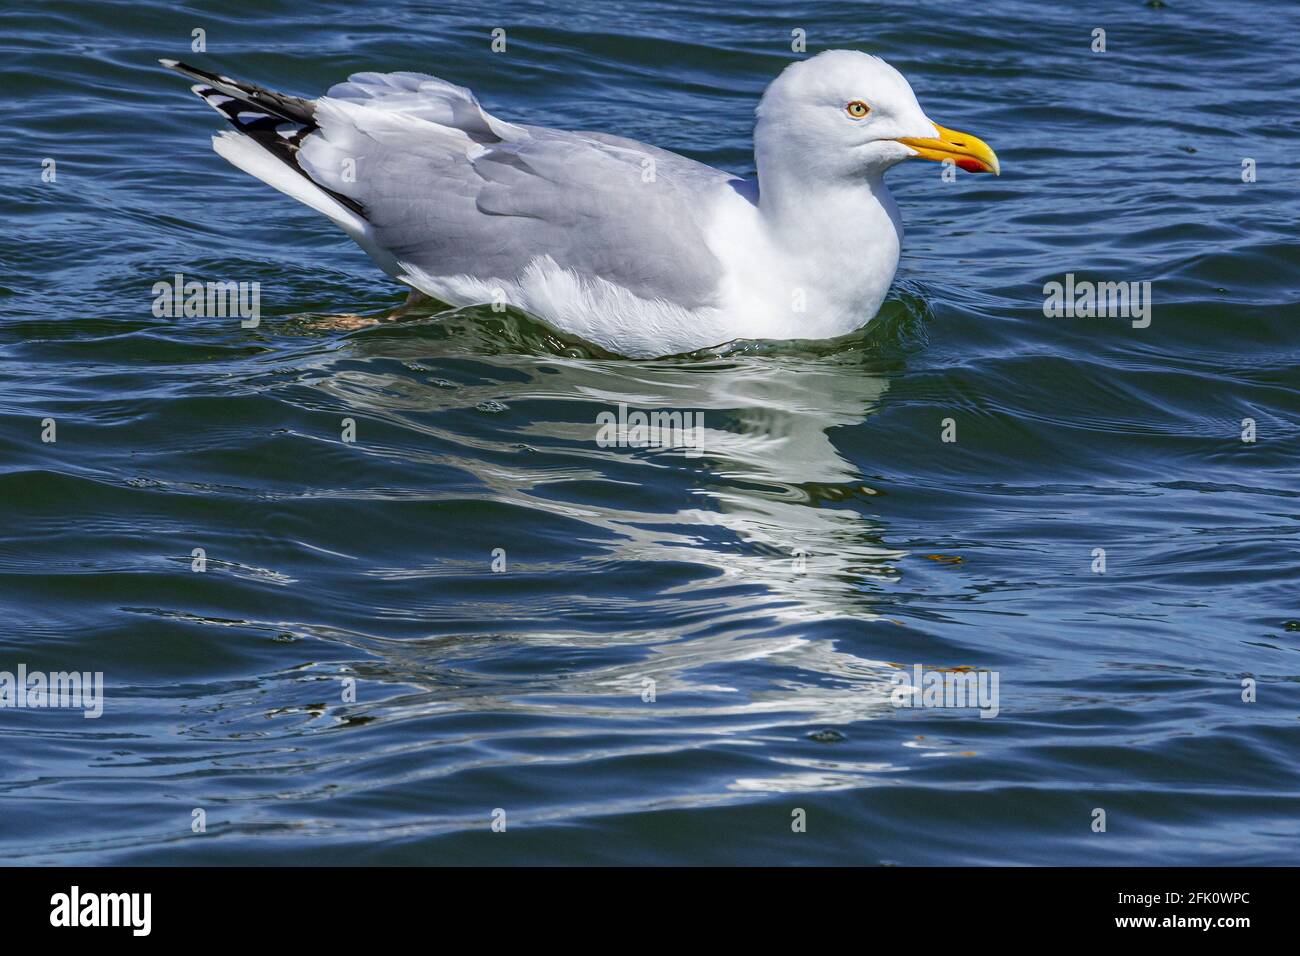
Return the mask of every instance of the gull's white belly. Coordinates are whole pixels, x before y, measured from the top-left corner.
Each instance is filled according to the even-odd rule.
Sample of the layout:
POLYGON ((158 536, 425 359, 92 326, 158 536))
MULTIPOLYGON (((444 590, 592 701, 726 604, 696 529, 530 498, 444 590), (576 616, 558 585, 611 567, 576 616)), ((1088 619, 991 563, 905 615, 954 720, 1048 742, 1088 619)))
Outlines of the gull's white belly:
POLYGON ((463 306, 498 303, 519 309, 564 332, 617 354, 637 359, 684 353, 730 341, 745 334, 745 324, 739 315, 714 306, 690 310, 661 299, 651 300, 636 295, 622 287, 598 277, 581 276, 556 264, 548 255, 534 258, 516 280, 481 279, 468 276, 434 277, 418 269, 408 270, 402 278, 420 291, 452 305, 463 306))

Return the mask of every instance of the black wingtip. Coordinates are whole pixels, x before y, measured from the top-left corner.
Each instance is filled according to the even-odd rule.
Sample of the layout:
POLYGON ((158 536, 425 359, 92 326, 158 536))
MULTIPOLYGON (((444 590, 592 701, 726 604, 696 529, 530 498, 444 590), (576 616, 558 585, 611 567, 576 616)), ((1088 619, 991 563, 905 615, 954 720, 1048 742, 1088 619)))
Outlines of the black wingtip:
POLYGON ((211 82, 217 79, 215 75, 207 71, 199 69, 181 61, 169 58, 161 58, 157 61, 164 67, 192 78, 211 82))
POLYGON ((309 126, 313 121, 315 106, 314 101, 279 93, 257 85, 195 67, 178 60, 163 58, 158 61, 162 66, 195 80, 223 95, 247 104, 257 111, 263 112, 309 126))

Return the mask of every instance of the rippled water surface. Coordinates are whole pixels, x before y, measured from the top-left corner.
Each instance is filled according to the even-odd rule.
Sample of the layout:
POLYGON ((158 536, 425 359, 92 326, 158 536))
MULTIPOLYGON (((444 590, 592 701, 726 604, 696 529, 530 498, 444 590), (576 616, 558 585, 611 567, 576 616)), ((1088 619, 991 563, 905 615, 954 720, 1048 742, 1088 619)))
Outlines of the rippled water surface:
POLYGON ((0 11, 0 121, 7 145, 0 239, 0 669, 103 671, 105 713, 0 709, 0 852, 30 863, 584 862, 643 863, 1295 863, 1297 848, 1300 477, 1300 249, 1296 167, 1300 18, 1293 4, 983 3, 635 4, 316 3, 17 2, 0 11), (845 46, 883 54, 909 77, 929 115, 993 144, 1004 175, 943 181, 938 165, 909 162, 889 174, 908 231, 895 291, 869 330, 832 343, 746 343, 683 358, 638 363, 600 356, 515 313, 426 308, 408 322, 346 331, 326 317, 390 310, 403 294, 326 220, 228 166, 208 146, 220 121, 155 61, 176 56, 307 96, 358 70, 421 70, 471 87, 504 118, 630 135, 748 176, 755 98, 788 60, 792 29, 806 29, 809 52, 845 46), (153 317, 151 287, 174 275, 260 282, 263 321, 153 317), (892 707, 892 677, 917 665, 998 675, 999 715, 892 707), (1043 317, 1043 284, 1064 277, 1152 283, 1153 321, 1043 317), (597 445, 595 420, 619 404, 702 413, 702 453, 597 445), (490 51, 492 28, 507 29, 507 52, 490 51), (193 29, 205 29, 207 54, 190 52, 193 29))

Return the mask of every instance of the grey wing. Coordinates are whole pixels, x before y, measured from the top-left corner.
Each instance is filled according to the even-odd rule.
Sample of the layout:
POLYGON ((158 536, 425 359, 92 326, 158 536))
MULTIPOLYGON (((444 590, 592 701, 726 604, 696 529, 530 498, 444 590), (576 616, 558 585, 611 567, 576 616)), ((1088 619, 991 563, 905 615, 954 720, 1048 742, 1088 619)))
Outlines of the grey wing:
POLYGON ((659 298, 690 309, 712 302, 722 269, 706 245, 703 226, 710 202, 735 177, 666 151, 609 135, 576 133, 503 123, 483 111, 468 91, 420 74, 363 74, 334 89, 316 104, 317 131, 303 141, 297 161, 316 183, 359 204, 375 243, 401 263, 435 276, 463 275, 484 279, 515 279, 536 257, 545 256, 580 275, 601 277, 645 298, 659 298))

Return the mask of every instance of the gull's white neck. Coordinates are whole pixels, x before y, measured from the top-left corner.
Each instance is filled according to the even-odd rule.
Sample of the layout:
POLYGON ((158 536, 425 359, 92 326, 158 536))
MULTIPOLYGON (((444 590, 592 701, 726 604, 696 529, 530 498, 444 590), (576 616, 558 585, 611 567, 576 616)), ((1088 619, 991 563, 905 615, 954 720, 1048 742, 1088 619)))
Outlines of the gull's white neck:
POLYGON ((902 232, 896 206, 883 181, 883 173, 857 178, 819 178, 785 163, 763 163, 760 154, 759 203, 728 217, 732 253, 726 266, 733 280, 728 289, 731 307, 746 310, 755 327, 745 337, 822 338, 846 334, 867 322, 881 306, 897 268, 902 232))

